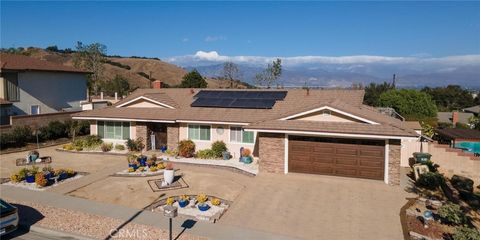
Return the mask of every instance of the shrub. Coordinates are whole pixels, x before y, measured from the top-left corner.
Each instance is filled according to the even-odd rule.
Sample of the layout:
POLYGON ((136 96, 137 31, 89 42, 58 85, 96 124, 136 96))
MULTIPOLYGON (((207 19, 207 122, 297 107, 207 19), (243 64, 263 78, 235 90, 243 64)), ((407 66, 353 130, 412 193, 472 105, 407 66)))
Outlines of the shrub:
POLYGON ((216 158, 217 156, 215 152, 211 149, 203 149, 205 150, 200 150, 196 153, 196 157, 198 158, 205 159, 209 159, 216 158))
POLYGON ((212 205, 217 206, 219 206, 221 204, 221 200, 217 198, 213 198, 211 201, 212 205))
POLYGON ((25 146, 27 142, 33 142, 35 139, 29 126, 16 126, 18 127, 14 127, 10 133, 2 133, 0 136, 0 148, 5 149, 3 148, 14 147, 21 147, 25 146))
POLYGON ((75 147, 74 146, 72 143, 67 144, 63 145, 63 149, 66 150, 70 151, 74 150, 75 147))
POLYGON ((473 192, 473 187, 474 183, 473 180, 466 177, 455 175, 453 175, 450 181, 454 187, 460 191, 463 191, 471 193, 473 192))
POLYGON ((82 151, 83 149, 83 147, 79 146, 75 146, 75 150, 78 151, 82 151))
POLYGON ((173 204, 175 201, 173 197, 168 197, 166 201, 166 204, 169 205, 173 205, 173 204))
POLYGON ((121 151, 125 150, 125 146, 122 144, 116 144, 114 148, 115 148, 115 150, 121 151))
POLYGON ((217 157, 222 157, 222 153, 227 150, 226 144, 222 141, 215 141, 212 145, 211 149, 214 153, 216 158, 217 157))
POLYGON ((426 165, 429 169, 430 172, 438 172, 438 167, 441 167, 437 164, 436 164, 433 162, 429 160, 430 161, 428 161, 422 165, 426 165))
POLYGON ((465 226, 461 226, 456 228, 454 233, 452 237, 453 239, 454 240, 476 240, 480 239, 480 232, 473 228, 469 228, 465 226))
POLYGON ((85 137, 83 141, 82 147, 89 148, 94 148, 100 146, 103 142, 101 138, 97 135, 89 135, 85 137))
POLYGON ((103 143, 102 142, 101 147, 102 152, 107 152, 111 151, 113 147, 113 143, 103 143))
POLYGON ((131 151, 142 151, 145 146, 145 144, 143 142, 143 138, 140 137, 135 140, 131 139, 128 139, 126 145, 130 152, 131 151))
POLYGON ((247 148, 244 148, 241 153, 242 157, 247 157, 251 156, 251 150, 247 148))
POLYGON ((47 181, 44 176, 43 173, 37 173, 35 176, 35 183, 40 187, 45 187, 47 185, 47 181))
POLYGON ((448 223, 455 224, 462 224, 466 222, 466 217, 461 208, 459 205, 451 203, 447 203, 439 208, 438 211, 438 215, 442 218, 448 223))
POLYGON ((190 158, 188 157, 192 157, 195 152, 195 144, 193 141, 189 140, 183 140, 179 142, 178 151, 180 156, 190 158))
POLYGON ((12 174, 10 177, 11 182, 16 183, 17 183, 23 180, 24 179, 20 178, 18 174, 12 174))
POLYGON ((60 138, 65 137, 69 136, 68 135, 67 131, 66 126, 64 123, 57 121, 52 121, 50 122, 49 122, 46 128, 47 132, 47 138, 45 139, 51 140, 60 138))
POLYGON ((444 183, 445 180, 443 175, 439 173, 427 172, 425 173, 420 175, 420 176, 416 183, 417 185, 418 186, 423 187, 428 189, 433 190, 437 189, 440 185, 444 183))

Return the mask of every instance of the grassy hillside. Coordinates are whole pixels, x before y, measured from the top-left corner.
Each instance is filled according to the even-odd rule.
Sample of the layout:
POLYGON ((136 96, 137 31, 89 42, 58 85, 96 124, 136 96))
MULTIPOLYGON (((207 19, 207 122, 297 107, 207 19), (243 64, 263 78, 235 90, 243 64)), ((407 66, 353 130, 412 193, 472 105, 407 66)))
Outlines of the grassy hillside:
MULTIPOLYGON (((171 86, 179 85, 182 80, 182 78, 187 72, 187 71, 175 65, 157 59, 149 58, 125 57, 108 57, 108 61, 103 64, 105 69, 103 74, 104 80, 112 79, 117 75, 121 75, 127 78, 132 88, 149 88, 151 81, 155 80, 159 80, 171 86), (149 79, 151 75, 152 80, 149 79)), ((27 48, 20 53, 40 59, 54 62, 69 66, 73 66, 73 57, 72 53, 62 53, 49 51, 39 48, 27 48)), ((212 79, 207 79, 209 89, 210 88, 224 88, 230 85, 225 80, 212 79)), ((243 84, 238 87, 243 87, 243 84)))

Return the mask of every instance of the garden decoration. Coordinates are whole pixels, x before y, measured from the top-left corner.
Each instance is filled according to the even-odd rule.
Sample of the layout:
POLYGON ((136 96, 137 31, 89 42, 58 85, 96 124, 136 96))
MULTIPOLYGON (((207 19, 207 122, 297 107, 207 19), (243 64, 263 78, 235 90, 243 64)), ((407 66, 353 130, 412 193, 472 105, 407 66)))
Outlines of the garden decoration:
POLYGON ((146 166, 147 156, 143 155, 140 155, 137 160, 138 160, 138 161, 140 164, 140 166, 144 167, 146 166))
POLYGON ((242 162, 246 164, 248 164, 252 163, 251 150, 247 148, 242 148, 240 162, 242 162))
POLYGON ((426 210, 426 212, 425 210, 423 214, 424 222, 424 227, 427 228, 428 228, 428 221, 433 220, 433 215, 432 211, 428 210, 426 210))
POLYGON ((173 183, 174 177, 174 173, 173 164, 171 163, 167 163, 164 170, 164 180, 167 185, 171 185, 173 183))
POLYGON ((178 216, 178 208, 170 205, 168 205, 163 209, 164 213, 164 216, 169 218, 169 239, 172 240, 172 219, 178 216))
POLYGON ((206 211, 210 209, 210 206, 205 202, 209 199, 208 198, 205 194, 198 194, 196 198, 197 204, 198 202, 197 206, 200 211, 206 211))
POLYGON ((30 151, 27 156, 28 163, 29 162, 36 162, 37 160, 40 156, 39 152, 35 150, 31 151, 30 151))
POLYGON ((229 151, 226 151, 222 152, 223 161, 224 160, 229 160, 231 157, 231 153, 229 151))
POLYGON ((127 154, 128 167, 133 169, 134 171, 138 168, 137 161, 137 156, 133 154, 129 154, 128 156, 127 154))
POLYGON ((425 174, 423 173, 429 172, 428 166, 421 164, 414 164, 413 167, 414 174, 415 180, 416 182, 419 179, 420 175, 425 174))

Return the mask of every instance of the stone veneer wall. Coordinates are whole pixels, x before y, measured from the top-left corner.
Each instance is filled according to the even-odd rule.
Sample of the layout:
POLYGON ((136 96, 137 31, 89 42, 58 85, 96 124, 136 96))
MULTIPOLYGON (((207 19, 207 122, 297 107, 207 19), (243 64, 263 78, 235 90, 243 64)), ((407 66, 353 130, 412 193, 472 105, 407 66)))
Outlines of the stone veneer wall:
POLYGON ((149 140, 148 132, 148 128, 145 122, 137 122, 136 125, 136 138, 142 138, 142 140, 145 145, 144 151, 150 148, 148 146, 150 141, 147 141, 148 138, 149 140))
POLYGON ((259 167, 261 172, 280 173, 284 173, 284 161, 285 151, 284 146, 285 136, 284 134, 264 133, 259 133, 259 139, 258 137, 259 145, 259 167))
POLYGON ((167 124, 167 148, 170 149, 177 149, 179 140, 179 125, 178 123, 176 124, 167 124))
POLYGON ((388 184, 393 185, 399 185, 400 183, 400 172, 401 150, 401 144, 400 140, 389 140, 389 156, 388 169, 389 175, 388 184))

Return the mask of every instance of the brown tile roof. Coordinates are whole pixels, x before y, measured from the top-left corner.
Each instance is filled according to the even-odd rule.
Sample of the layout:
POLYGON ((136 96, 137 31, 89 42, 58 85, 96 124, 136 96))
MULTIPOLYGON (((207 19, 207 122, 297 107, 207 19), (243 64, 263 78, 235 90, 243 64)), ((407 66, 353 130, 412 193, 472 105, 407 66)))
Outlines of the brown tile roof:
POLYGON ((378 125, 361 123, 339 122, 327 122, 296 120, 272 120, 252 124, 244 128, 251 129, 280 130, 295 131, 318 132, 353 134, 383 135, 386 136, 416 136, 415 132, 411 134, 408 130, 399 128, 391 125, 378 125))
POLYGON ((410 128, 414 130, 421 130, 422 128, 421 124, 417 121, 406 121, 404 122, 405 126, 408 126, 406 127, 410 128))
POLYGON ((72 67, 59 64, 38 59, 31 57, 16 54, 0 53, 0 65, 2 70, 21 70, 26 71, 30 70, 43 71, 55 71, 64 72, 85 73, 89 73, 86 71, 72 67))
MULTIPOLYGON (((369 133, 373 131, 381 135, 396 134, 403 136, 415 136, 416 134, 413 130, 403 125, 401 121, 379 113, 376 109, 362 104, 364 91, 360 90, 310 90, 308 96, 306 91, 302 89, 288 89, 287 95, 283 101, 278 101, 272 109, 253 109, 221 108, 191 107, 194 97, 201 89, 180 89, 170 88, 168 89, 139 89, 123 100, 108 108, 86 111, 75 115, 76 117, 103 118, 121 118, 151 120, 149 119, 167 120, 206 121, 220 122, 249 123, 255 126, 265 126, 271 123, 274 127, 281 125, 283 129, 300 129, 306 121, 283 121, 279 124, 275 120, 296 114, 325 106, 329 106, 378 123, 380 125, 363 124, 359 123, 353 124, 326 123, 314 122, 308 125, 312 131, 322 130, 323 126, 336 127, 352 126, 347 128, 351 132, 358 132, 369 133), (117 106, 132 100, 141 96, 176 107, 175 109, 159 108, 117 108, 117 106)), ((246 91, 263 91, 257 89, 246 91)))
POLYGON ((452 139, 464 138, 465 139, 480 139, 480 132, 479 130, 471 129, 465 129, 451 128, 447 128, 445 129, 437 129, 436 131, 438 135, 452 139))

